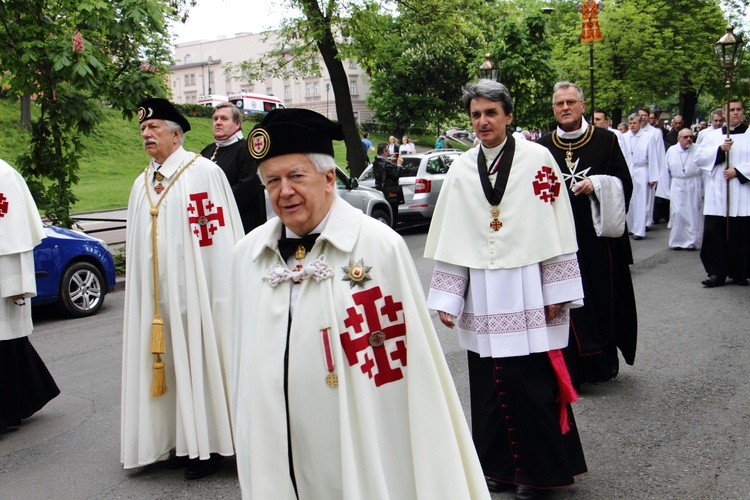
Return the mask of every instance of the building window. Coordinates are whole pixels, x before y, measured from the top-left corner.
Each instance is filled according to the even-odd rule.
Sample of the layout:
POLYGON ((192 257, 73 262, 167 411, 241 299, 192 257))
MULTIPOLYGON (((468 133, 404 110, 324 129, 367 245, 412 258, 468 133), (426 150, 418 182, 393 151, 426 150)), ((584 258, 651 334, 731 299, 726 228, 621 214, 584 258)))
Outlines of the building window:
POLYGON ((270 87, 266 87, 266 94, 269 95, 273 95, 273 89, 270 87))
POLYGON ((306 97, 311 97, 312 95, 312 84, 310 83, 306 83, 305 88, 306 86, 306 97))
POLYGON ((316 82, 313 84, 314 88, 314 96, 319 97, 320 95, 319 83, 317 82, 316 82))
POLYGON ((350 94, 354 96, 354 95, 358 95, 357 84, 357 82, 355 81, 350 81, 350 94))
POLYGON ((284 99, 287 100, 291 100, 291 89, 289 85, 286 85, 284 88, 284 99))
POLYGON ((350 59, 349 62, 349 69, 357 69, 357 65, 355 61, 352 59, 350 59))
POLYGON ((190 74, 190 84, 188 85, 194 86, 195 84, 195 74, 190 74))
POLYGON ((209 84, 213 84, 214 82, 214 72, 209 69, 208 72, 208 78, 209 84))
POLYGON ((184 62, 185 64, 189 64, 192 63, 192 58, 191 54, 186 54, 184 58, 184 62))
POLYGON ((184 75, 184 85, 187 86, 189 85, 189 75, 185 74, 187 75, 184 75))

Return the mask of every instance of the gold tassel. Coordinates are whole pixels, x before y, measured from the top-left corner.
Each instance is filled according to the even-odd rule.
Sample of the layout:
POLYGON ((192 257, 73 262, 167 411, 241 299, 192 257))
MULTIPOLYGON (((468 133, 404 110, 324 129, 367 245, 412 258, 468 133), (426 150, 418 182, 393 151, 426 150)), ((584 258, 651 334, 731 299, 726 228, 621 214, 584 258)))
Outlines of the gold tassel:
POLYGON ((158 353, 153 365, 153 374, 152 397, 159 397, 165 394, 168 390, 164 368, 164 364, 158 353))
POLYGON ((152 321, 151 352, 153 354, 160 354, 165 353, 164 322, 161 317, 157 314, 152 321))

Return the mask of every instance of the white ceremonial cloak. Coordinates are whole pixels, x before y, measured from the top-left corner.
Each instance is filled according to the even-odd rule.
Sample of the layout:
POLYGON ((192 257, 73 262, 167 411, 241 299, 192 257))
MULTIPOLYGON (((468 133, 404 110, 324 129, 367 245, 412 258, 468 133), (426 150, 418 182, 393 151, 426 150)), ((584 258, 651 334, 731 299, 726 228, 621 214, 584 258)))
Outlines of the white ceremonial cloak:
MULTIPOLYGON (((633 183, 633 190, 626 219, 629 230, 635 235, 644 237, 652 215, 654 192, 648 184, 658 182, 660 174, 659 157, 663 156, 663 152, 657 148, 658 143, 653 139, 654 135, 640 130, 636 135, 629 131, 625 136, 625 142, 626 148, 623 152, 627 159, 633 183)), ((663 142, 661 147, 663 151, 663 142)))
POLYGON ((667 149, 666 158, 666 168, 659 183, 658 195, 670 200, 670 220, 671 226, 669 240, 669 248, 700 248, 703 236, 703 181, 701 171, 695 163, 695 153, 698 146, 693 146, 685 150, 679 143, 667 149))
POLYGON ((277 250, 282 224, 276 217, 252 232, 239 243, 233 255, 232 290, 232 359, 231 395, 239 477, 244 499, 296 500, 290 476, 289 455, 291 451, 299 499, 352 500, 377 499, 490 499, 459 399, 423 297, 423 292, 406 244, 395 232, 336 198, 322 232, 305 260, 306 266, 323 256, 334 276, 318 281, 313 277, 302 280, 291 320, 289 316, 291 282, 286 280, 273 287, 263 279, 269 269, 288 269, 277 250), (325 344, 329 347, 339 386, 329 387, 325 381, 330 369, 325 356, 325 344), (357 283, 348 279, 350 266, 360 264, 368 277, 357 283), (292 443, 287 447, 287 412, 285 404, 285 374, 288 378, 288 414, 292 443), (368 340, 374 331, 384 332, 387 338, 381 346, 368 340), (330 342, 324 343, 322 331, 328 329, 330 342), (284 366, 288 339, 288 371, 284 366))
POLYGON ((25 182, 19 173, 4 161, 0 160, 0 233, 2 237, 0 241, 0 341, 15 339, 30 335, 33 329, 30 300, 23 306, 16 305, 10 298, 19 295, 29 299, 36 295, 36 286, 33 250, 45 236, 37 208, 25 182))
POLYGON ((179 147, 158 170, 166 177, 161 183, 165 188, 174 183, 159 207, 157 226, 160 312, 164 322, 166 353, 160 356, 164 362, 168 393, 156 398, 151 395, 154 355, 150 352, 151 327, 154 314, 152 259, 152 222, 146 188, 155 204, 160 196, 155 190, 153 164, 135 180, 128 204, 126 242, 126 282, 123 342, 121 437, 121 460, 126 469, 141 466, 163 459, 173 447, 178 455, 206 459, 214 452, 228 457, 234 454, 226 386, 226 360, 228 356, 230 255, 235 243, 245 234, 231 189, 222 170, 214 163, 200 156, 177 178, 180 167, 191 161, 196 155, 179 147), (148 189, 143 175, 148 177, 148 189))
MULTIPOLYGON (((726 162, 715 164, 718 149, 726 137, 720 128, 709 134, 695 154, 695 163, 704 174, 704 215, 727 217, 745 217, 750 216, 750 183, 741 184, 738 178, 730 179, 729 184, 729 211, 727 215, 727 182, 723 174, 726 167, 726 162)), ((746 133, 731 134, 733 143, 729 155, 730 165, 743 174, 746 178, 750 179, 750 134, 746 133)))
POLYGON ((560 255, 575 253, 578 249, 573 218, 567 191, 558 165, 549 150, 531 141, 516 141, 514 158, 504 195, 499 207, 499 220, 503 225, 496 232, 492 227, 491 206, 483 192, 477 168, 478 147, 470 149, 454 161, 444 181, 432 219, 423 256, 447 263, 477 269, 510 269, 538 263, 560 255))
POLYGON ((428 308, 454 314, 461 346, 484 357, 509 357, 564 348, 568 344, 569 308, 582 306, 583 290, 576 254, 577 247, 574 223, 566 188, 558 166, 548 149, 528 141, 518 141, 505 193, 499 206, 501 226, 497 232, 490 225, 490 205, 483 193, 477 169, 478 148, 470 150, 454 162, 444 182, 429 231, 425 257, 437 259, 428 299, 428 308), (553 168, 546 176, 547 182, 561 182, 553 202, 535 187, 544 166, 553 168), (567 303, 556 319, 547 324, 544 315, 544 305, 567 303))

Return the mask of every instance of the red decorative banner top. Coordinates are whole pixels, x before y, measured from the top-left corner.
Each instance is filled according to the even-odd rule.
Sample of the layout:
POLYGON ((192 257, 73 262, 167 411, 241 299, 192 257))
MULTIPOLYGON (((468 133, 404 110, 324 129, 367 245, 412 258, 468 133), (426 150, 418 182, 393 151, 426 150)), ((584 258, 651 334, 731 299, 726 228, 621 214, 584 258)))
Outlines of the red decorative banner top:
POLYGON ((603 38, 599 25, 598 14, 599 7, 597 2, 593 0, 584 0, 581 11, 582 13, 582 27, 581 42, 586 43, 601 42, 603 38))

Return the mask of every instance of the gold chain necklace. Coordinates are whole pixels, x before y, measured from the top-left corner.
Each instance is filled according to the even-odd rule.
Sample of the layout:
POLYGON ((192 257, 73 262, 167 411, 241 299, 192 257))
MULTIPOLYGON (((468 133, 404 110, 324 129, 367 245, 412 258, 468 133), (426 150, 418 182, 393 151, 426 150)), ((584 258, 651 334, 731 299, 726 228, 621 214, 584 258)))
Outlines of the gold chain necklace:
POLYGON ((216 145, 215 149, 211 157, 210 156, 210 161, 214 161, 215 158, 219 149, 219 147, 220 146, 216 145))
POLYGON ((589 125, 584 133, 578 140, 568 143, 564 142, 559 138, 556 130, 552 132, 552 141, 555 146, 556 147, 563 150, 567 150, 565 156, 566 167, 573 172, 574 166, 572 151, 580 148, 584 146, 592 139, 594 131, 594 126, 589 125))

